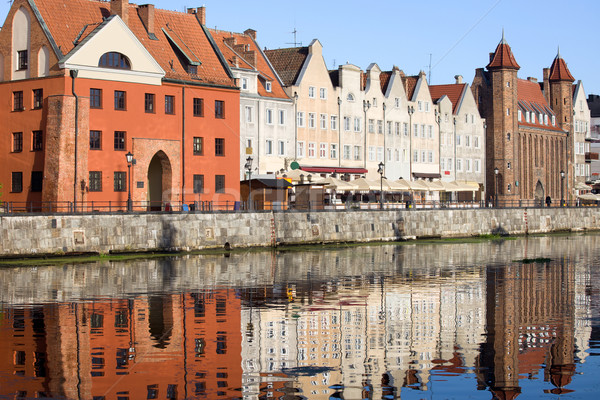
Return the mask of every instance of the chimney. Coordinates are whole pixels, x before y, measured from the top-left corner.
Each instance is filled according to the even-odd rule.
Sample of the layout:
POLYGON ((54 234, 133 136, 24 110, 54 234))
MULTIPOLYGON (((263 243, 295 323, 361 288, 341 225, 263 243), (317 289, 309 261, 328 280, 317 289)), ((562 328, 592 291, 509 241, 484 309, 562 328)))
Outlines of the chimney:
POLYGON ((249 51, 245 51, 243 54, 244 59, 250 64, 253 66, 256 66, 257 60, 256 52, 253 50, 249 51))
POLYGON ((528 77, 527 80, 530 82, 534 83, 538 83, 538 82, 537 78, 532 77, 528 77))
POLYGON ((549 79, 550 75, 550 69, 548 68, 544 68, 543 71, 543 88, 544 96, 548 104, 551 104, 550 97, 549 79))
POLYGON ((245 34, 251 37, 255 40, 256 40, 257 35, 257 31, 252 29, 248 29, 244 31, 244 35, 245 34))
POLYGON ((127 0, 111 0, 111 15, 117 15, 123 20, 126 25, 128 25, 128 17, 129 1, 127 0))
POLYGON ((154 16, 155 10, 153 4, 147 4, 138 6, 138 14, 143 23, 146 28, 147 32, 149 36, 153 36, 155 33, 155 20, 154 16))
POLYGON ((234 55, 232 58, 232 63, 234 67, 239 67, 239 62, 238 57, 234 55))
POLYGON ((456 84, 462 84, 463 82, 463 76, 461 75, 456 75, 454 76, 456 84))
POLYGON ((205 24, 206 26, 206 10, 204 6, 197 8, 197 18, 200 24, 204 26, 205 24))
POLYGON ((228 37, 224 38, 224 42, 229 46, 233 48, 235 47, 236 43, 236 38, 232 36, 230 37, 228 37))

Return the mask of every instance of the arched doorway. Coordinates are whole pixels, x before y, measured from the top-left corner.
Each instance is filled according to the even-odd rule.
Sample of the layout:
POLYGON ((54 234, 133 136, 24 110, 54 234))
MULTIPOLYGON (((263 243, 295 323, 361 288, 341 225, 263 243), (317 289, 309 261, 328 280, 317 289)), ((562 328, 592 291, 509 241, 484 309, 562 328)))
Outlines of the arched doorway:
POLYGON ((172 176, 171 164, 166 154, 162 151, 158 151, 153 157, 149 164, 148 171, 148 193, 149 207, 151 211, 158 211, 162 210, 164 204, 170 201, 171 194, 172 176))
POLYGON ((535 200, 535 204, 543 206, 544 202, 544 189, 542 183, 538 180, 535 191, 534 196, 535 200))

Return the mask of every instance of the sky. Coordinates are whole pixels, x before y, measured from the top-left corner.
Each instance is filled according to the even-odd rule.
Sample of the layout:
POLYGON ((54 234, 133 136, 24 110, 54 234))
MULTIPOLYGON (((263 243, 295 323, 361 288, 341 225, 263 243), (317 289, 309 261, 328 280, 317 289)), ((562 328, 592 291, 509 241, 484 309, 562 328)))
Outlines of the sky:
MULTIPOLYGON (((207 27, 237 32, 251 28, 257 31, 257 41, 261 47, 270 49, 294 47, 294 29, 297 45, 307 46, 315 38, 323 44, 323 55, 329 69, 337 68, 340 64, 351 63, 365 70, 372 63, 377 63, 382 70, 389 70, 395 65, 409 75, 416 75, 422 70, 430 74, 430 84, 454 83, 454 75, 462 75, 465 82, 471 83, 476 68, 485 67, 489 61, 489 53, 494 51, 504 34, 521 69, 518 74, 520 78, 534 77, 541 81, 543 67, 550 67, 560 47, 560 53, 576 80, 582 80, 586 94, 600 94, 600 46, 598 38, 598 17, 600 13, 600 0, 431 0, 427 1, 387 0, 372 1, 340 0, 203 0, 196 2, 189 0, 141 0, 137 4, 153 3, 157 8, 180 11, 193 7, 206 6, 207 27)), ((11 2, 0 0, 0 19, 5 19, 11 2)))

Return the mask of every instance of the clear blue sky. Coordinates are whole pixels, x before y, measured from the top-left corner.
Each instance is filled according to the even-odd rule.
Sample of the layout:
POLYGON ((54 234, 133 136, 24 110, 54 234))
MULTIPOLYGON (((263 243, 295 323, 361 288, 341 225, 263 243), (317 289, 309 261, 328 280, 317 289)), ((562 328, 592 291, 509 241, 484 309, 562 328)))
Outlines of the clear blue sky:
MULTIPOLYGON (((526 78, 532 76, 542 80, 542 69, 550 66, 560 45, 560 52, 574 77, 583 81, 586 94, 600 94, 600 60, 598 38, 600 0, 439 0, 419 1, 395 0, 391 1, 321 0, 258 0, 254 1, 222 0, 156 0, 152 3, 158 8, 182 11, 187 7, 207 6, 207 26, 239 32, 249 28, 257 30, 259 44, 270 49, 294 46, 292 30, 297 29, 297 41, 307 46, 315 37, 324 45, 324 56, 329 69, 348 62, 365 69, 374 61, 385 71, 396 65, 407 74, 417 74, 421 69, 428 73, 431 53, 432 84, 453 83, 454 75, 461 74, 468 83, 472 81, 475 68, 484 67, 501 38, 503 27, 506 37, 520 66, 519 77, 526 78)), ((4 20, 10 6, 7 0, 0 0, 0 19, 4 20)), ((141 4, 153 1, 137 1, 141 4)))

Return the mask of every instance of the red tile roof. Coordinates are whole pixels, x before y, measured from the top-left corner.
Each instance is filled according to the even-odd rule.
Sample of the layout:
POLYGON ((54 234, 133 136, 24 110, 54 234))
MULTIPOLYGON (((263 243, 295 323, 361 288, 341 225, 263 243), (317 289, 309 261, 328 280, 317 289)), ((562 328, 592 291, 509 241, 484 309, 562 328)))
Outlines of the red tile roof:
POLYGON ((380 81, 382 93, 385 94, 387 90, 388 85, 393 72, 394 71, 382 71, 380 74, 380 81))
POLYGON ((269 50, 265 50, 265 54, 275 69, 282 80, 285 86, 290 86, 294 84, 308 55, 308 47, 297 47, 293 48, 289 48, 269 50))
POLYGON ((561 81, 574 82, 575 80, 571 74, 567 66, 565 61, 560 57, 559 53, 554 60, 550 69, 550 74, 549 81, 561 81))
POLYGON ((520 109, 522 113, 522 117, 519 126, 540 128, 548 130, 558 131, 562 131, 557 122, 556 126, 552 126, 552 118, 555 114, 550 107, 547 102, 538 83, 522 79, 517 79, 518 103, 520 109), (525 114, 528 111, 535 114, 535 123, 527 122, 525 114), (544 121, 539 120, 539 113, 548 115, 548 124, 544 124, 544 121))
POLYGON ((263 78, 271 82, 271 92, 267 92, 263 84, 258 84, 258 94, 263 97, 282 98, 288 99, 289 98, 280 84, 266 57, 252 37, 244 33, 236 33, 212 29, 208 29, 228 63, 230 67, 257 71, 261 74, 263 78), (255 65, 253 60, 246 56, 249 52, 254 52, 255 56, 255 65), (234 56, 238 61, 237 66, 234 61, 234 56))
POLYGON ((404 85, 407 97, 408 100, 411 101, 419 78, 419 76, 402 76, 402 80, 404 85))
POLYGON ((360 71, 361 85, 361 91, 365 91, 367 83, 368 78, 368 74, 362 71, 360 71))
MULTIPOLYGON (((180 79, 218 85, 233 86, 233 80, 223 66, 208 37, 194 14, 155 9, 155 33, 157 40, 151 40, 137 12, 139 7, 135 4, 130 4, 128 9, 129 17, 129 28, 137 38, 145 47, 166 73, 165 78, 180 79), (186 70, 186 66, 181 62, 179 50, 170 41, 174 41, 194 62, 196 58, 202 63, 197 68, 197 74, 192 74, 186 70), (164 34, 163 30, 168 33, 171 40, 164 34)), ((106 18, 110 16, 110 3, 105 1, 89 0, 34 0, 38 10, 50 33, 63 55, 71 51, 76 46, 72 43, 79 37, 79 42, 84 38, 79 32, 90 32, 86 25, 98 25, 106 18)))
POLYGON ((429 86, 431 97, 434 103, 438 101, 442 97, 445 95, 449 98, 453 106, 452 111, 453 114, 456 114, 459 102, 463 95, 463 93, 467 88, 468 84, 462 83, 464 84, 455 84, 437 85, 433 85, 429 86))
POLYGON ((513 55, 510 47, 503 37, 502 41, 498 45, 494 53, 493 57, 491 61, 487 66, 488 69, 495 68, 501 68, 520 69, 520 67, 516 61, 513 55))

